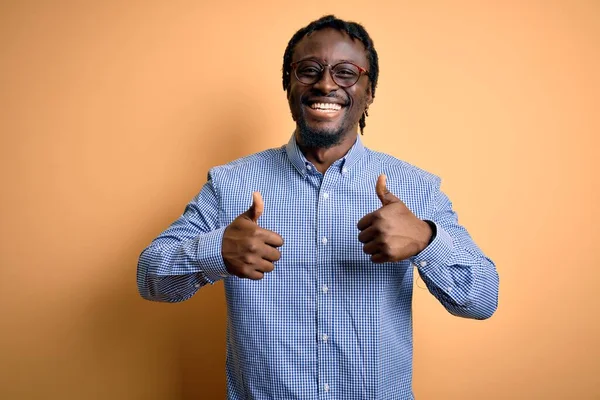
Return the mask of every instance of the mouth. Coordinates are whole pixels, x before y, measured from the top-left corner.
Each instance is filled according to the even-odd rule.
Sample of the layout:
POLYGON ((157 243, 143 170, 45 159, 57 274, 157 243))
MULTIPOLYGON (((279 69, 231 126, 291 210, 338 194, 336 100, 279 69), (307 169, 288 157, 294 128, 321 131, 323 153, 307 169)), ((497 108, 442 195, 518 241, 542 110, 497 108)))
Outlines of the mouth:
POLYGON ((335 118, 342 114, 345 105, 337 102, 318 100, 314 100, 312 101, 307 101, 304 105, 306 108, 309 115, 317 119, 323 119, 330 120, 335 118))
POLYGON ((308 106, 313 110, 323 113, 334 113, 339 111, 343 108, 340 104, 334 103, 313 103, 308 106))

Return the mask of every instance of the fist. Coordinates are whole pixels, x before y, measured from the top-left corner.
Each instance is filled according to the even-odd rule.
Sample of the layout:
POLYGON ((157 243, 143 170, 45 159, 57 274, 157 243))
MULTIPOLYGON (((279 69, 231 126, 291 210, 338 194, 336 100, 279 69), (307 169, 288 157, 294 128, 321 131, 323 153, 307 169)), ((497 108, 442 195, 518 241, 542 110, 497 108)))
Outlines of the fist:
POLYGON ((262 228, 256 224, 264 209, 263 199, 259 192, 253 192, 253 203, 247 211, 240 215, 225 229, 222 244, 222 256, 226 267, 229 273, 238 277, 258 280, 263 278, 265 273, 273 271, 275 261, 279 260, 281 256, 278 247, 283 246, 283 240, 280 234, 262 228))
POLYGON ((388 191, 386 184, 386 176, 382 174, 378 178, 375 190, 382 204, 381 208, 365 216, 359 221, 357 226, 360 231, 358 238, 363 245, 363 252, 368 254, 374 263, 397 262, 413 256, 422 251, 428 244, 433 233, 429 225, 415 216, 401 200, 388 191))

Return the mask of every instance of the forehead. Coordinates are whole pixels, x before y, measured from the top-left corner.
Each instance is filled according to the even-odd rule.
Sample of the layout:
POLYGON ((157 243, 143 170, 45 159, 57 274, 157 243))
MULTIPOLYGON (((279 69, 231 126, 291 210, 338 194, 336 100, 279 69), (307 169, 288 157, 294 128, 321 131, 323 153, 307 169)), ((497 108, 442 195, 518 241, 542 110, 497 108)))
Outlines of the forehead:
POLYGON ((308 58, 315 58, 329 64, 333 64, 340 61, 350 61, 367 68, 368 64, 365 47, 360 40, 352 38, 345 33, 331 28, 327 28, 312 33, 299 41, 294 50, 293 59, 295 61, 308 58))

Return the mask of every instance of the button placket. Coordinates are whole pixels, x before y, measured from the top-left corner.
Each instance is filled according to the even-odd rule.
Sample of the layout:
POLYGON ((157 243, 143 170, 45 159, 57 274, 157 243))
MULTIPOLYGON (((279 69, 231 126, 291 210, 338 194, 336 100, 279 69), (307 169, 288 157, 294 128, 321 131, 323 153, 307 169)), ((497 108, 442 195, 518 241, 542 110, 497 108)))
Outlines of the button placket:
POLYGON ((324 174, 321 182, 317 204, 318 209, 317 216, 317 256, 318 264, 317 268, 318 280, 317 284, 318 296, 318 313, 317 319, 318 347, 318 379, 322 396, 330 391, 330 383, 332 378, 330 374, 333 354, 334 349, 330 345, 333 319, 332 302, 333 300, 329 294, 332 274, 331 267, 332 248, 332 215, 335 205, 332 201, 333 195, 332 191, 339 176, 334 169, 330 169, 324 174))

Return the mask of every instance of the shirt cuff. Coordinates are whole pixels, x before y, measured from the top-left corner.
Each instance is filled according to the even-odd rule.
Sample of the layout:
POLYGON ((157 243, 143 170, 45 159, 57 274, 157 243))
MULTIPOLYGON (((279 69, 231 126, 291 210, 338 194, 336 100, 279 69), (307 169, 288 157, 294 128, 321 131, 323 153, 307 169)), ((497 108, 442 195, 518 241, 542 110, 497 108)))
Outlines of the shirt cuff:
POLYGON ((201 269, 201 272, 211 284, 230 275, 227 270, 222 255, 222 244, 225 227, 198 236, 197 261, 201 269))
POLYGON ((453 252, 453 239, 441 226, 434 222, 436 229, 436 235, 432 242, 424 249, 419 253, 411 258, 410 261, 422 272, 427 273, 446 265, 446 261, 450 258, 453 252))

